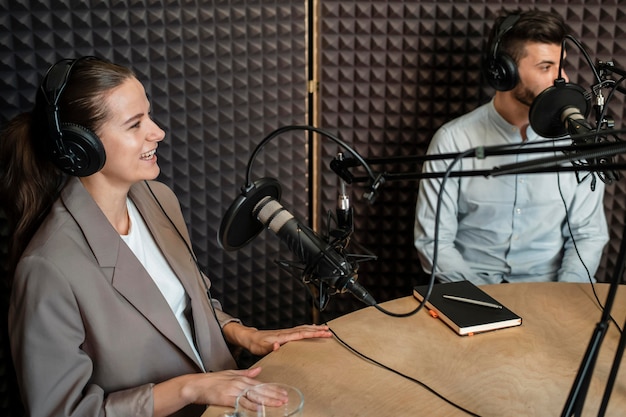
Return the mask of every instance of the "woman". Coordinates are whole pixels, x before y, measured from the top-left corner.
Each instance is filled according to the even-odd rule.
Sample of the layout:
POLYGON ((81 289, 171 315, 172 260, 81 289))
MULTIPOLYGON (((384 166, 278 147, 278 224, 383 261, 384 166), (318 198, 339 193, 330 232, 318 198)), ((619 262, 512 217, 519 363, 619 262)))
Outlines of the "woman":
POLYGON ((0 163, 3 168, 0 195, 13 228, 11 250, 14 281, 9 314, 9 331, 13 358, 25 407, 30 416, 133 416, 200 415, 207 404, 231 406, 243 389, 256 384, 261 369, 234 370, 235 364, 229 348, 242 347, 257 355, 267 354, 290 340, 332 336, 326 326, 307 325, 279 331, 261 331, 245 326, 222 311, 219 303, 209 297, 210 282, 198 269, 178 201, 172 191, 163 184, 151 181, 159 174, 156 151, 165 134, 150 118, 150 106, 145 90, 131 70, 92 56, 59 62, 49 70, 38 93, 33 113, 17 116, 6 129, 0 141, 0 163))

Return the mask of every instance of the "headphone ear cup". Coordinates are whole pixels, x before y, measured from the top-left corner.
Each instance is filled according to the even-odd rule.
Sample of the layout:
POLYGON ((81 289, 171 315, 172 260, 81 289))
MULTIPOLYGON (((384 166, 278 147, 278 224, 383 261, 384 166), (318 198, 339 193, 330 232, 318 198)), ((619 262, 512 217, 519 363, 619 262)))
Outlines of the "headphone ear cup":
POLYGON ((496 60, 491 62, 488 72, 488 76, 487 78, 490 85, 497 90, 502 91, 508 91, 514 88, 518 82, 518 74, 517 67, 513 59, 507 54, 500 53, 497 56, 496 60))
POLYGON ((70 175, 74 176, 83 177, 91 175, 99 171, 104 165, 106 158, 104 148, 100 139, 94 132, 78 124, 66 123, 61 123, 62 142, 65 148, 65 153, 58 149, 53 154, 53 161, 61 170, 70 175))

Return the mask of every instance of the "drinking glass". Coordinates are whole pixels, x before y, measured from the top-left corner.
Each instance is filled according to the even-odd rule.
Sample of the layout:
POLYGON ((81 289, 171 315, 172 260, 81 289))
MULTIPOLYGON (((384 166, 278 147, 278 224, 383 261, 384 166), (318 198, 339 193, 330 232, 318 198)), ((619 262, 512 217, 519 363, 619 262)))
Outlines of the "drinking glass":
POLYGON ((236 400, 234 413, 227 415, 233 417, 301 417, 304 404, 304 397, 300 390, 290 385, 279 383, 263 383, 258 385, 252 386, 242 392, 236 400))

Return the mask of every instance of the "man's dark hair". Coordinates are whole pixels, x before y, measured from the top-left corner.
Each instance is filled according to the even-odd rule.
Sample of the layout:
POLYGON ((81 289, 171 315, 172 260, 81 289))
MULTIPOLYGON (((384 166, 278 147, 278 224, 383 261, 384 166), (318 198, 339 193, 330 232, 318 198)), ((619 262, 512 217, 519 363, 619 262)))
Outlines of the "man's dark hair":
POLYGON ((571 31, 561 16, 553 12, 537 10, 538 9, 526 10, 517 9, 512 11, 508 10, 503 10, 501 14, 496 20, 490 32, 488 41, 489 49, 491 49, 501 25, 508 16, 513 15, 519 15, 519 18, 511 28, 503 34, 498 47, 499 52, 507 54, 517 63, 524 56, 525 50, 525 43, 529 42, 533 42, 553 44, 561 44, 565 38, 571 31))

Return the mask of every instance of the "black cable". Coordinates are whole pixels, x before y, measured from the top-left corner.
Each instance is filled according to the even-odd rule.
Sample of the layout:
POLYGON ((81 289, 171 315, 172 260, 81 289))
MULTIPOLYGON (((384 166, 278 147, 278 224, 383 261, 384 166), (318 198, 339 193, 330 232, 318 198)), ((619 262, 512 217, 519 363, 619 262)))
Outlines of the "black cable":
MULTIPOLYGON (((569 211, 564 197, 562 193, 560 182, 560 176, 557 171, 557 179, 559 194, 565 210, 565 219, 575 251, 587 274, 588 279, 591 285, 592 291, 596 302, 603 312, 605 308, 596 291, 595 284, 587 267, 583 260, 576 243, 569 220, 569 211)), ((626 77, 622 77, 611 86, 609 93, 605 101, 601 114, 596 122, 596 127, 595 131, 598 135, 601 130, 601 122, 606 116, 608 104, 613 97, 620 83, 624 81, 626 77)), ((618 324, 612 315, 610 315, 610 319, 620 333, 623 333, 623 330, 618 324)), ((588 62, 593 69, 595 69, 586 53, 582 47, 578 44, 585 55, 588 62)), ((600 76, 596 73, 596 77, 600 83, 601 81, 600 76)), ((601 175, 599 175, 604 182, 605 182, 601 175)), ((594 175, 592 171, 589 175, 594 175)))
POLYGON ((341 339, 333 329, 329 327, 329 331, 333 334, 335 338, 339 343, 359 357, 382 368, 417 384, 447 403, 471 416, 480 417, 480 415, 474 413, 453 402, 424 383, 417 379, 405 374, 379 362, 372 358, 360 352, 341 339))
POLYGON ((372 182, 374 182, 376 178, 369 164, 356 151, 343 141, 336 136, 322 129, 307 125, 288 125, 275 130, 265 137, 257 146, 251 155, 247 167, 246 172, 245 187, 251 187, 250 176, 253 163, 257 155, 261 150, 269 141, 283 133, 293 130, 303 130, 315 132, 330 139, 347 151, 363 166, 372 182))
MULTIPOLYGON (((603 312, 604 310, 604 306, 599 297, 596 290, 594 281, 591 276, 590 272, 588 268, 583 260, 578 248, 574 235, 571 228, 571 224, 569 220, 569 210, 561 189, 560 175, 557 172, 557 182, 559 194, 565 211, 565 219, 566 223, 572 242, 573 246, 578 257, 586 272, 589 283, 591 284, 592 292, 598 305, 603 312)), ((616 327, 621 334, 622 330, 614 318, 610 316, 611 320, 616 327)))
POLYGON ((561 44, 561 53, 559 66, 558 73, 558 78, 561 79, 562 77, 562 68, 564 60, 565 48, 565 44, 567 40, 572 41, 578 48, 584 57, 594 74, 594 76, 598 82, 601 82, 601 78, 590 57, 588 53, 580 42, 572 35, 568 34, 564 38, 561 44))
POLYGON ((434 237, 432 266, 429 281, 428 288, 425 295, 414 310, 404 313, 397 313, 391 312, 383 308, 378 304, 373 305, 376 309, 389 316, 401 318, 411 316, 420 311, 429 300, 435 280, 435 272, 438 255, 438 241, 440 217, 440 211, 445 184, 450 175, 455 164, 459 162, 459 161, 475 151, 474 149, 469 149, 464 152, 457 154, 452 162, 448 166, 442 179, 442 181, 438 195, 435 219, 435 226, 434 237))

